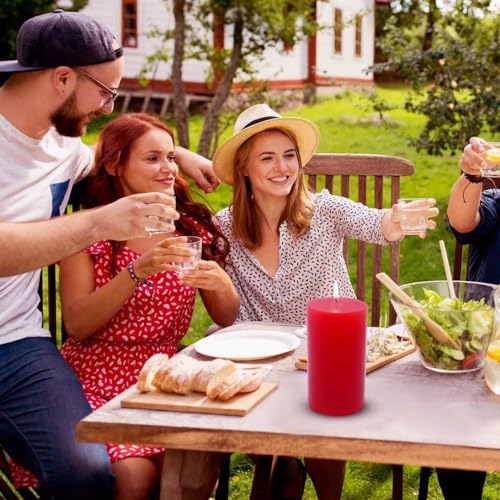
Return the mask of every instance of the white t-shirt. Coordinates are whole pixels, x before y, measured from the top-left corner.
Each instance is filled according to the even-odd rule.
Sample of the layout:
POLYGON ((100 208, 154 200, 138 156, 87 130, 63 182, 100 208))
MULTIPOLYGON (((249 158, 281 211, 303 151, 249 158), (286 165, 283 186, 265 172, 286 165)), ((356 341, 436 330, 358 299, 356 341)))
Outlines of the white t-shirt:
MULTIPOLYGON (((59 135, 53 128, 40 140, 25 136, 0 114, 0 222, 18 222, 46 220, 64 213, 73 184, 89 173, 92 162, 92 151, 81 142, 80 138, 70 138, 59 135)), ((31 336, 50 336, 49 332, 42 328, 42 316, 38 308, 38 288, 40 276, 40 270, 22 274, 0 278, 0 345, 31 336)))

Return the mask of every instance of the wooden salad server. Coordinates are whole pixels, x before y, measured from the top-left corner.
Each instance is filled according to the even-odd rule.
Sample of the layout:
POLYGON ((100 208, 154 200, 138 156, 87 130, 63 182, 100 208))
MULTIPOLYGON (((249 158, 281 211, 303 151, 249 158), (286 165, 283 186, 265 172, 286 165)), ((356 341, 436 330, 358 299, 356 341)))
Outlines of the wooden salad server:
POLYGON ((405 292, 385 273, 381 272, 376 275, 377 279, 396 297, 411 310, 417 317, 423 321, 429 333, 440 343, 448 346, 454 349, 461 350, 461 346, 437 323, 426 315, 420 306, 405 292))

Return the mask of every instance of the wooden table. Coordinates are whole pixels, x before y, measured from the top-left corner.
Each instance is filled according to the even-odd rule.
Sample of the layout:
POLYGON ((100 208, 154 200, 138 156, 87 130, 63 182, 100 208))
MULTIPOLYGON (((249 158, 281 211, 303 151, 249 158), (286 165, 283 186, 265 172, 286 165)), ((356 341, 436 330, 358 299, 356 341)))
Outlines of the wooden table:
POLYGON ((121 442, 166 447, 168 451, 162 478, 162 498, 195 498, 186 493, 186 471, 190 466, 189 481, 198 473, 200 480, 210 467, 218 467, 220 460, 210 460, 211 454, 191 452, 241 452, 253 454, 299 456, 397 464, 413 464, 463 469, 500 471, 500 400, 489 391, 479 372, 464 374, 442 374, 431 372, 420 365, 417 355, 413 354, 369 374, 366 381, 366 401, 364 409, 357 414, 341 417, 330 417, 311 412, 307 402, 307 373, 293 368, 296 356, 305 352, 305 346, 301 345, 294 353, 271 361, 273 368, 267 378, 280 386, 245 417, 129 409, 120 408, 120 401, 130 390, 119 396, 85 418, 77 425, 77 438, 91 442, 121 442))

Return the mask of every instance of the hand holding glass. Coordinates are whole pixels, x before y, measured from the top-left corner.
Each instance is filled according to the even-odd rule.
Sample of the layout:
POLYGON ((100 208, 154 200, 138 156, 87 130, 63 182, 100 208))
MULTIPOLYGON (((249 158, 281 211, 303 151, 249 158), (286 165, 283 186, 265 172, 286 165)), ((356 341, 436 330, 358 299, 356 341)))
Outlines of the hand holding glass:
POLYGON ((428 210, 431 206, 427 198, 407 198, 398 200, 400 224, 403 234, 408 235, 420 235, 426 232, 428 219, 428 210))
POLYGON ((485 151, 484 158, 487 165, 481 169, 481 173, 483 177, 500 177, 500 142, 487 142, 492 148, 485 151))
POLYGON ((202 248, 202 241, 201 237, 195 236, 185 236, 183 237, 173 238, 174 242, 174 246, 186 248, 193 250, 195 252, 193 256, 191 261, 187 262, 176 262, 175 265, 177 266, 179 274, 181 274, 188 270, 195 269, 199 260, 201 260, 202 248))
MULTIPOLYGON (((174 209, 176 208, 176 204, 175 195, 174 196, 173 194, 168 196, 171 198, 171 204, 167 205, 160 203, 153 203, 149 205, 158 206, 167 206, 174 209)), ((160 220, 165 223, 169 224, 174 225, 174 220, 161 218, 153 215, 151 215, 147 218, 158 220, 160 220)), ((168 231, 158 229, 150 227, 148 227, 144 228, 152 234, 161 233, 167 233, 168 231)))

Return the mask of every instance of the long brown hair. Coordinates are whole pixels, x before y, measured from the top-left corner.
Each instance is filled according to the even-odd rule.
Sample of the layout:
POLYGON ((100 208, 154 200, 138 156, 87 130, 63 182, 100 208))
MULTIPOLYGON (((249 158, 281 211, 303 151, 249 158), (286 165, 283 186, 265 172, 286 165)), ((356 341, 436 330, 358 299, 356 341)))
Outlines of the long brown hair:
MULTIPOLYGON (((141 113, 131 113, 122 115, 108 123, 101 132, 96 149, 93 169, 84 187, 82 194, 82 201, 86 209, 111 203, 124 196, 123 188, 120 180, 123 169, 129 158, 132 146, 136 140, 153 128, 158 128, 169 134, 175 144, 173 132, 168 126, 152 115, 141 113), (114 172, 115 176, 109 173, 114 172)), ((228 242, 213 221, 212 214, 204 204, 193 201, 191 196, 189 184, 177 173, 174 186, 177 210, 180 214, 180 219, 175 222, 176 228, 181 234, 190 235, 200 235, 200 226, 209 232, 213 238, 211 243, 203 246, 203 258, 207 260, 214 260, 223 266, 225 258, 229 251, 228 242)), ((124 242, 113 241, 113 266, 117 253, 124 247, 124 242)))
POLYGON ((295 136, 290 131, 275 127, 256 134, 243 143, 236 152, 233 177, 233 201, 232 205, 233 221, 233 236, 241 241, 247 248, 252 250, 262 245, 261 217, 258 207, 254 204, 251 186, 248 178, 245 174, 247 167, 252 146, 261 134, 271 131, 277 131, 285 135, 293 142, 299 165, 297 178, 287 199, 286 205, 279 222, 287 221, 294 237, 298 237, 305 233, 309 228, 314 204, 310 193, 306 185, 300 155, 295 136))

